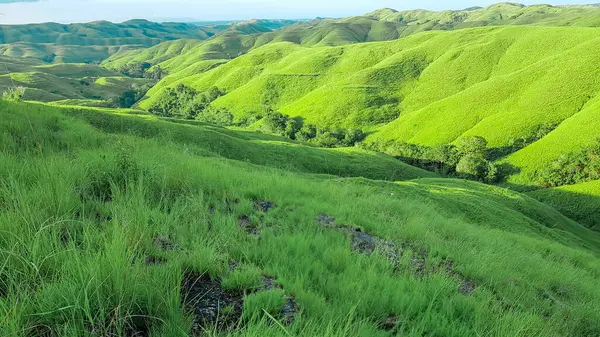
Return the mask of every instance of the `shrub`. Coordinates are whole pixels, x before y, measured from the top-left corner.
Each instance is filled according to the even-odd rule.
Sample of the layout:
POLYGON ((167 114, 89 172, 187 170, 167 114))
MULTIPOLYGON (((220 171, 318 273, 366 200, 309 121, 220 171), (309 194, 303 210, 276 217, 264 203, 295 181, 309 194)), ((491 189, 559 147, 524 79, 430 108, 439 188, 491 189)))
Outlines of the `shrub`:
POLYGON ((22 100, 25 94, 25 87, 12 87, 3 93, 2 98, 3 100, 13 102, 17 102, 22 100))
POLYGON ((579 150, 562 156, 555 160, 552 164, 536 173, 538 184, 547 187, 554 187, 558 186, 576 184, 600 179, 600 138, 594 144, 584 147, 579 150))
MULTIPOLYGON (((149 108, 149 112, 156 115, 168 117, 176 117, 192 119, 199 118, 215 99, 216 99, 225 93, 215 87, 210 88, 206 93, 199 93, 194 89, 184 84, 180 84, 173 88, 168 88, 160 95, 155 103, 149 108)), ((207 117, 203 119, 210 119, 210 116, 214 116, 214 112, 207 112, 207 117)), ((218 120, 223 120, 223 117, 218 120)))
POLYGON ((282 114, 280 112, 270 111, 263 119, 263 125, 266 131, 269 132, 278 134, 283 135, 286 129, 286 125, 289 117, 282 114))

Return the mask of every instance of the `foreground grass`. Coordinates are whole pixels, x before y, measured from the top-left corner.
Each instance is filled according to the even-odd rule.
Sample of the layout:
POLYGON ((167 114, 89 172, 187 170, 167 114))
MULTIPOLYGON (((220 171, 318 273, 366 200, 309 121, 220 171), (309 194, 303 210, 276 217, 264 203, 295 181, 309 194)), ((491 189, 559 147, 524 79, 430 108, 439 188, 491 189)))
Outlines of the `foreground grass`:
MULTIPOLYGON (((187 336, 192 328, 192 317, 181 308, 180 299, 182 279, 191 272, 221 278, 224 284, 246 295, 244 315, 238 329, 221 335, 242 336, 546 336, 595 336, 600 334, 599 282, 598 236, 546 206, 515 192, 463 181, 421 180, 397 183, 299 173, 212 156, 191 150, 176 137, 154 137, 136 132, 141 129, 170 130, 160 122, 116 116, 127 128, 117 132, 98 125, 88 116, 75 117, 75 112, 27 105, 0 106, 0 292, 0 334, 7 336, 133 336, 135 331, 146 331, 152 336, 187 336), (335 217, 336 223, 354 226, 404 248, 396 267, 381 255, 355 253, 343 232, 322 226, 315 219, 320 213, 335 217), (291 325, 272 323, 277 316, 277 292, 255 292, 261 275, 275 277, 286 293, 294 297, 300 309, 291 325), (456 273, 477 287, 467 295, 458 290, 461 282, 438 267, 451 260, 456 273), (252 206, 256 200, 271 200, 274 207, 265 213, 252 206), (257 227, 252 235, 237 223, 243 218, 257 227), (387 332, 381 323, 393 317, 398 325, 387 332), (228 266, 233 259, 240 265, 234 271, 228 266), (147 264, 149 256, 162 263, 147 264)), ((211 131, 193 126, 185 127, 188 137, 211 131)), ((207 335, 219 335, 218 331, 205 326, 207 335)))

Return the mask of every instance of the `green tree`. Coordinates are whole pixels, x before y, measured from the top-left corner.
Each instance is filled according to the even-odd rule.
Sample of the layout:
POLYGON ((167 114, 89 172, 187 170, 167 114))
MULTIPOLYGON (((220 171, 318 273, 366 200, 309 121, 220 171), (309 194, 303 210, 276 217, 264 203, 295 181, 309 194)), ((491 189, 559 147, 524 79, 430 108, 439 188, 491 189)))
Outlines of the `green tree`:
POLYGON ((482 157, 477 155, 466 155, 459 161, 456 167, 456 172, 462 177, 472 179, 480 179, 486 176, 487 172, 488 165, 488 161, 482 157))
POLYGON ((270 132, 278 134, 282 134, 285 132, 287 121, 290 118, 280 113, 271 111, 263 119, 263 125, 267 132, 270 132))
POLYGON ((486 156, 487 147, 488 143, 486 139, 480 136, 471 136, 469 137, 464 137, 459 140, 457 147, 459 153, 464 156, 470 155, 471 156, 475 156, 485 158, 486 156))
POLYGON ((311 124, 304 124, 296 135, 297 139, 303 141, 309 141, 317 137, 317 129, 315 125, 311 124))

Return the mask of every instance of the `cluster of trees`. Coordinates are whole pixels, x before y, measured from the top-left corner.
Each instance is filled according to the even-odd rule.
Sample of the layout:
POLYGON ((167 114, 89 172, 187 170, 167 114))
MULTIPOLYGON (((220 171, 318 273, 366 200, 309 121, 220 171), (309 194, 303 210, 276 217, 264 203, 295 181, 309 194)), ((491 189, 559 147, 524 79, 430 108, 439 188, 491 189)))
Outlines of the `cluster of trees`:
POLYGON ((158 98, 148 110, 152 114, 165 117, 174 117, 190 119, 195 119, 222 125, 231 125, 233 122, 233 115, 227 110, 210 106, 211 103, 225 93, 218 88, 213 86, 206 91, 201 93, 190 87, 184 84, 180 84, 174 88, 167 88, 158 98))
POLYGON ((488 143, 485 138, 478 136, 461 138, 457 145, 447 144, 436 145, 432 147, 396 141, 390 141, 383 143, 378 143, 362 144, 366 149, 388 153, 410 164, 427 170, 436 172, 444 176, 457 177, 489 183, 496 183, 501 179, 502 175, 500 168, 493 162, 488 149, 488 143))
POLYGON ((123 108, 130 108, 137 102, 143 98, 146 94, 152 87, 154 83, 148 83, 144 84, 133 84, 130 89, 124 92, 119 96, 112 99, 111 101, 111 105, 116 107, 123 108))
POLYGON ((322 147, 332 148, 337 147, 346 147, 353 146, 362 141, 365 137, 365 133, 360 129, 347 130, 339 128, 334 129, 318 127, 311 124, 305 124, 301 118, 292 118, 279 112, 269 111, 262 120, 263 129, 268 132, 278 134, 289 138, 293 140, 297 140, 312 143, 322 147))
POLYGON ((538 184, 545 187, 552 187, 582 183, 600 179, 600 137, 594 144, 584 147, 577 151, 561 156, 550 165, 540 171, 536 172, 536 176, 538 184))
POLYGON ((161 80, 167 73, 158 65, 153 68, 151 64, 146 62, 131 62, 120 67, 119 72, 126 76, 136 78, 148 78, 157 81, 161 80))

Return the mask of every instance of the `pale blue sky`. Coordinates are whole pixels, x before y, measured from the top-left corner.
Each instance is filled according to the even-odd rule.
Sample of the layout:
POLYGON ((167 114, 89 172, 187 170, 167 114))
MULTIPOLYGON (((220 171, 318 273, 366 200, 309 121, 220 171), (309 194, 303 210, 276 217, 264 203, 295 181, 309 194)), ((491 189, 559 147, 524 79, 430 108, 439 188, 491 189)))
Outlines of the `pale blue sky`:
MULTIPOLYGON (((462 9, 474 6, 486 6, 499 1, 470 0, 275 0, 100 0, 0 0, 0 23, 6 24, 44 22, 80 22, 98 20, 107 20, 119 22, 134 18, 145 18, 151 20, 178 19, 187 19, 200 21, 219 20, 238 20, 256 18, 285 18, 292 19, 321 17, 339 17, 364 14, 379 8, 388 7, 400 10, 421 8, 434 10, 451 9, 462 9)), ((527 4, 546 3, 558 5, 596 3, 600 0, 562 0, 557 1, 547 0, 545 1, 523 1, 527 4)))

